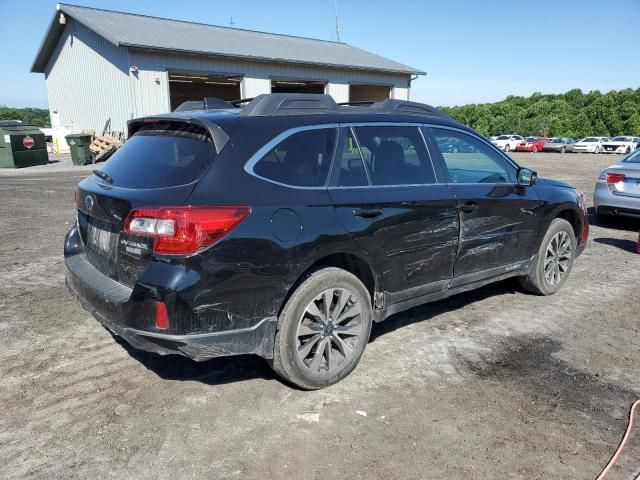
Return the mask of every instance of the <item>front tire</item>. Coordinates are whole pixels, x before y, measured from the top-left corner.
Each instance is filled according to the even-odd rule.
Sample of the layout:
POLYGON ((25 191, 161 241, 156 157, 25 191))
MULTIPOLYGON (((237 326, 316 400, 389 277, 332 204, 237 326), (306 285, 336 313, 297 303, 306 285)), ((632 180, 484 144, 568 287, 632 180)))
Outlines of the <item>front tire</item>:
POLYGON ((601 147, 597 146, 594 151, 594 154, 599 154, 600 152, 600 148, 601 147))
POLYGON ((270 363, 275 372, 288 381, 304 389, 317 389, 327 387, 345 378, 357 365, 368 342, 372 321, 371 299, 368 291, 359 279, 349 272, 338 268, 328 267, 313 272, 298 286, 285 305, 279 318, 274 347, 274 355, 270 363))
POLYGON ((550 295, 555 293, 562 287, 569 275, 575 258, 576 240, 572 225, 564 219, 556 218, 551 223, 540 245, 536 262, 527 276, 519 277, 520 284, 527 291, 540 295, 550 295))
POLYGON ((510 151, 510 147, 507 143, 504 148, 505 153, 506 152, 509 152, 510 151))

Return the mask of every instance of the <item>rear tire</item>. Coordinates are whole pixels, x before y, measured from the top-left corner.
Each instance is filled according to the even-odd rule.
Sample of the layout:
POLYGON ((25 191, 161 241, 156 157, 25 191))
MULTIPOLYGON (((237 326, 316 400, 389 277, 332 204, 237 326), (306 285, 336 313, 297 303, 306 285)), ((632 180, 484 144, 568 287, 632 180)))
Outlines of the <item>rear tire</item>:
POLYGON ((561 154, 565 154, 566 150, 566 148, 564 147, 562 147, 560 152, 561 154))
POLYGON ((349 272, 338 268, 328 267, 313 272, 299 285, 288 300, 279 317, 274 347, 274 357, 269 361, 274 371, 284 379, 304 389, 320 389, 336 383, 349 375, 357 365, 368 342, 372 321, 371 299, 368 291, 359 279, 349 272))
POLYGON ((551 223, 540 245, 536 262, 528 275, 519 277, 520 284, 525 290, 538 295, 550 295, 556 293, 562 286, 570 274, 575 257, 576 245, 576 240, 572 225, 564 219, 556 218, 551 223))

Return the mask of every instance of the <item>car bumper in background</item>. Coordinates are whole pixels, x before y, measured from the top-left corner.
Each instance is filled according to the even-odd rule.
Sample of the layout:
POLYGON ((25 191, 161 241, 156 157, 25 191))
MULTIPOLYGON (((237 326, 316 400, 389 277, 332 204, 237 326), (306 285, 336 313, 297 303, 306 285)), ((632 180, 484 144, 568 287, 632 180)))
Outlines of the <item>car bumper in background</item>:
POLYGON ((623 154, 627 152, 628 146, 624 146, 616 147, 615 149, 611 149, 611 147, 609 147, 603 146, 602 150, 602 153, 606 153, 623 154))
POLYGON ((597 214, 610 215, 616 215, 634 217, 640 217, 640 197, 635 197, 620 195, 616 195, 610 192, 606 183, 597 183, 593 196, 594 208, 597 214))

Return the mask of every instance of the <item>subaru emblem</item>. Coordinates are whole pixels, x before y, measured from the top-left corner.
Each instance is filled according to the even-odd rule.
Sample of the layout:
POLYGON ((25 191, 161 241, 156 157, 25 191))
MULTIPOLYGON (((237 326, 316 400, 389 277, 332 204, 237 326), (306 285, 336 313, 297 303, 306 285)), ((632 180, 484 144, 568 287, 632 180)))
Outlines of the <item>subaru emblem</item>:
POLYGON ((90 211, 93 208, 94 204, 94 200, 92 196, 91 195, 87 195, 84 200, 84 204, 86 208, 86 209, 90 211))

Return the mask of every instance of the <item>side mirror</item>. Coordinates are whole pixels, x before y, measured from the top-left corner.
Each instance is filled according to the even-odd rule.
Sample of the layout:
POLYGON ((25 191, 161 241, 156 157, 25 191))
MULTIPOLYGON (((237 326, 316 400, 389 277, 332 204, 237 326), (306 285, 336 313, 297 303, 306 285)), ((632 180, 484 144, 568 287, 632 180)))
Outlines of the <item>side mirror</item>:
POLYGON ((530 186, 534 185, 537 178, 537 174, 535 171, 525 168, 519 168, 517 176, 517 181, 518 185, 525 186, 530 186))

